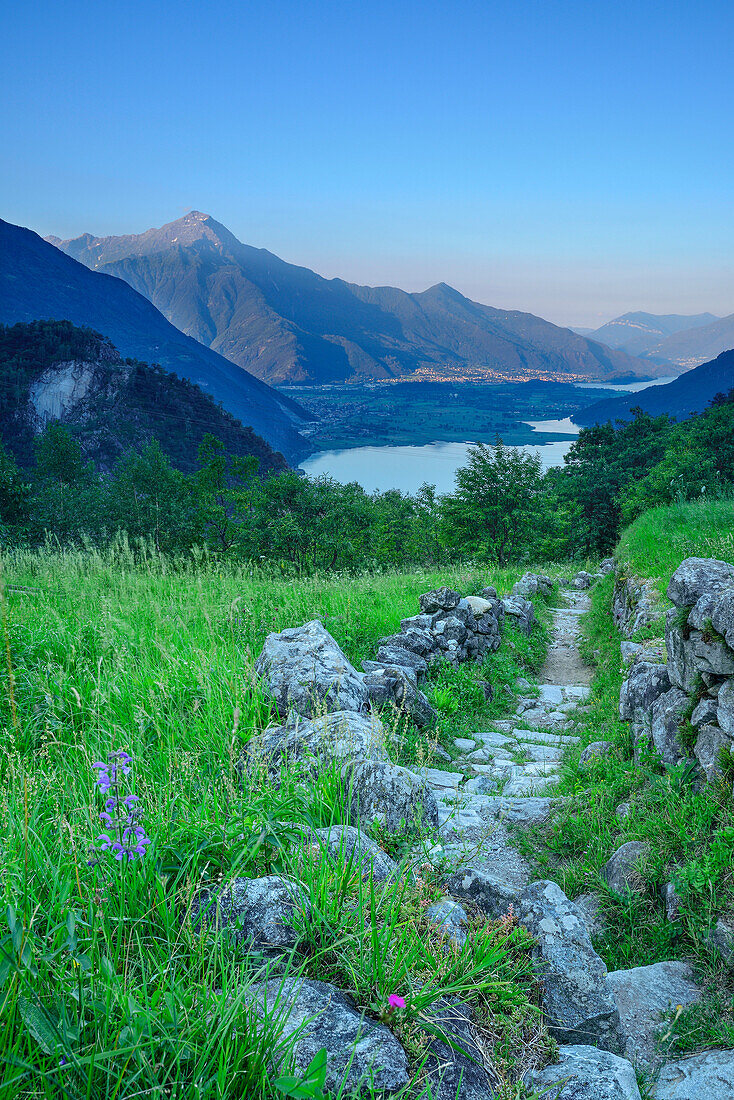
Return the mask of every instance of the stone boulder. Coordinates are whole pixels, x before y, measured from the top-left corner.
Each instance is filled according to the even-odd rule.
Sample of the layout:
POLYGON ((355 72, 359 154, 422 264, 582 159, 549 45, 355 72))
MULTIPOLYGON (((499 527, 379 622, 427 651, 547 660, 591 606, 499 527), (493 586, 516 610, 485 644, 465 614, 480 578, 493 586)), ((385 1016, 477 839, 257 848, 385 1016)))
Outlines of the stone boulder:
MULTIPOLYGON (((318 1051, 325 1048, 327 1056, 326 1091, 341 1094, 343 1085, 348 1095, 371 1097, 376 1090, 391 1093, 404 1087, 409 1080, 408 1061, 404 1050, 389 1028, 364 1016, 350 998, 329 983, 295 978, 274 979, 252 985, 245 997, 259 1015, 277 1020, 283 1038, 295 1037, 292 1053, 294 1072, 301 1077, 318 1051)), ((275 1066, 282 1072, 285 1066, 275 1066)))
POLYGON ((707 781, 711 781, 722 772, 721 763, 722 750, 734 751, 734 738, 715 724, 707 724, 698 728, 696 741, 694 747, 694 754, 707 781))
POLYGON ((606 930, 606 921, 599 896, 593 893, 578 895, 573 903, 579 910, 586 924, 590 937, 602 937, 606 930))
POLYGON ((730 967, 734 966, 734 914, 730 913, 717 919, 713 928, 706 937, 706 941, 710 947, 716 950, 726 964, 730 967))
POLYGON ((531 602, 519 596, 506 597, 501 601, 504 610, 505 616, 510 618, 518 629, 529 636, 536 621, 533 605, 531 602))
POLYGON ((593 761, 609 755, 615 751, 616 747, 614 743, 609 741, 596 741, 589 744, 581 753, 579 759, 579 765, 583 770, 593 761))
POLYGON ((639 869, 639 863, 647 856, 649 849, 646 843, 638 841, 629 841, 620 846, 601 869, 601 874, 610 889, 620 894, 631 893, 644 893, 645 885, 639 869))
POLYGON ((669 1063, 662 1067, 654 1091, 654 1100, 730 1100, 734 1095, 734 1051, 714 1049, 669 1063))
POLYGON ((714 637, 709 632, 687 627, 683 630, 676 624, 678 612, 673 608, 666 614, 666 644, 669 672, 672 683, 690 693, 696 687, 699 676, 705 673, 725 677, 734 676, 734 653, 722 639, 714 637))
POLYGON ((641 661, 637 661, 631 668, 629 676, 624 682, 620 691, 619 715, 622 720, 632 721, 637 711, 649 712, 655 699, 670 689, 671 684, 667 668, 663 665, 641 661))
POLYGON ((377 706, 392 705, 396 710, 409 715, 420 729, 433 724, 439 716, 423 692, 419 690, 409 675, 403 670, 394 666, 376 669, 365 674, 364 683, 371 703, 377 706))
POLYGON ((669 1029, 669 1022, 662 1017, 679 1005, 686 1007, 701 999, 701 989, 695 982, 692 968, 686 962, 664 962, 609 973, 608 981, 618 1008, 625 1042, 624 1055, 638 1066, 652 1067, 666 1059, 667 1050, 660 1047, 662 1038, 669 1029))
POLYGON ((479 597, 489 601, 492 600, 496 600, 498 597, 497 589, 493 586, 487 586, 478 593, 479 597))
POLYGON ((665 764, 676 765, 687 755, 678 738, 679 729, 689 707, 689 699, 687 694, 677 687, 673 687, 654 701, 651 712, 651 734, 654 745, 665 764))
POLYGON ((640 1100, 640 1094, 634 1069, 630 1062, 610 1052, 585 1045, 559 1046, 559 1062, 539 1070, 528 1070, 523 1077, 523 1084, 549 1100, 640 1100))
POLYGON ((493 1100, 495 1094, 484 1066, 484 1056, 473 1025, 471 1008, 459 1002, 450 1002, 444 999, 438 1003, 433 1023, 439 1034, 430 1042, 422 1072, 422 1085, 428 1085, 430 1100, 476 1100, 493 1100))
POLYGON ((318 620, 312 620, 304 625, 268 635, 254 670, 265 682, 275 700, 280 714, 283 719, 291 709, 306 718, 325 711, 349 711, 358 712, 366 709, 368 698, 361 674, 353 667, 337 643, 318 620))
POLYGON ((419 604, 422 614, 427 615, 434 615, 439 612, 445 612, 453 610, 459 603, 461 599, 460 594, 444 586, 438 589, 419 596, 419 604))
POLYGON ((292 920, 296 913, 308 908, 297 885, 274 874, 258 879, 237 878, 225 886, 200 889, 194 896, 189 912, 192 927, 199 931, 209 929, 218 932, 226 931, 227 936, 238 946, 250 951, 270 953, 289 951, 297 942, 292 920))
POLYGON ((692 557, 684 560, 673 573, 667 589, 667 596, 677 608, 692 608, 704 593, 712 593, 734 586, 734 565, 717 559, 692 557))
POLYGON ((376 822, 390 832, 408 833, 424 826, 433 827, 438 826, 438 805, 434 794, 427 782, 408 769, 388 762, 372 760, 361 760, 345 766, 342 773, 347 786, 347 798, 352 819, 363 829, 376 822))
POLYGON ((468 921, 468 916, 465 909, 451 898, 443 898, 429 906, 425 913, 426 919, 438 926, 445 937, 460 946, 465 943, 467 936, 464 930, 468 921))
POLYGON ((247 742, 242 760, 249 762, 263 761, 272 775, 277 774, 286 760, 299 762, 310 768, 327 766, 331 761, 345 761, 357 758, 387 759, 384 727, 377 716, 344 711, 324 715, 311 721, 301 719, 293 713, 287 726, 270 728, 247 742))
POLYGON ((717 718, 718 724, 724 732, 734 737, 734 678, 725 682, 721 687, 718 693, 717 700, 717 718))
POLYGON ((614 557, 609 557, 602 560, 599 567, 599 572, 605 576, 615 572, 616 568, 614 557))
POLYGON ((526 572, 521 579, 514 584, 512 590, 512 596, 516 595, 527 599, 528 598, 539 594, 547 597, 552 594, 554 587, 553 581, 550 577, 530 572, 526 572))
POLYGON ((711 624, 718 634, 724 637, 727 645, 734 650, 734 586, 724 590, 722 590, 711 613, 711 624))
POLYGON ((430 629, 420 629, 412 626, 399 633, 381 638, 378 642, 378 647, 384 647, 388 648, 399 647, 410 651, 424 658, 435 649, 435 640, 430 629))
POLYGON ((504 876, 496 871, 480 868, 464 867, 450 875, 446 880, 446 887, 452 895, 471 901, 484 911, 488 916, 494 919, 505 915, 510 907, 517 904, 522 889, 511 876, 504 876))
POLYGON ((417 676, 427 672, 428 665, 425 658, 401 646, 392 645, 390 646, 380 646, 377 652, 375 662, 369 662, 370 665, 376 665, 384 667, 388 666, 411 670, 417 676))
POLYGON ((577 573, 571 581, 571 586, 577 589, 582 590, 590 588, 594 581, 593 575, 587 571, 582 570, 577 573))
POLYGON ((598 1046, 605 1050, 620 1052, 623 1040, 620 1029, 619 1013, 607 983, 607 968, 593 949, 586 925, 580 911, 566 896, 557 884, 549 881, 531 883, 520 897, 517 911, 521 922, 536 940, 533 950, 533 959, 543 987, 543 1004, 550 1032, 558 1039, 598 1046))
POLYGON ((715 724, 717 719, 717 712, 718 706, 716 698, 706 695, 701 698, 695 707, 690 718, 691 725, 695 728, 705 724, 715 724))
POLYGON ((369 837, 353 826, 336 825, 312 830, 309 840, 327 854, 341 866, 350 863, 359 870, 362 878, 373 877, 375 882, 381 883, 399 878, 400 872, 399 865, 392 859, 369 837))

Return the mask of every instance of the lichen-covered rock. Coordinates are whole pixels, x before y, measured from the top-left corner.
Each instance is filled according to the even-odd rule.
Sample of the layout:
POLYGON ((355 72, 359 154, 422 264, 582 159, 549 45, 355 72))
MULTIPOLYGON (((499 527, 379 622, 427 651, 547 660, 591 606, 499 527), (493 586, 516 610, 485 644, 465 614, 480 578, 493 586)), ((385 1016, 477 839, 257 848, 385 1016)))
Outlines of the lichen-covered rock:
POLYGON ((433 651, 435 647, 435 641, 430 629, 419 629, 415 627, 410 627, 397 634, 381 638, 378 643, 378 647, 398 647, 409 650, 419 656, 424 657, 433 651))
POLYGON ((609 557, 602 560, 599 567, 599 571, 605 576, 615 572, 616 568, 614 557, 609 557))
POLYGON ((494 1100, 495 1095, 484 1067, 484 1058, 472 1021, 471 1009, 460 1002, 450 1002, 443 1000, 438 1004, 433 1023, 440 1035, 430 1042, 422 1072, 423 1079, 421 1083, 430 1086, 430 1100, 494 1100))
POLYGON ((194 897, 189 912, 192 927, 198 930, 208 929, 219 932, 226 931, 227 936, 238 946, 269 953, 286 951, 296 944, 296 933, 293 926, 294 914, 309 907, 297 885, 276 875, 271 875, 259 879, 237 878, 225 886, 200 889, 194 897))
POLYGON ((359 712, 367 707, 367 692, 360 673, 356 670, 333 638, 318 620, 313 620, 301 626, 268 635, 255 667, 257 674, 263 678, 275 700, 281 717, 285 717, 290 709, 307 718, 326 710, 359 712))
POLYGON ((559 1046, 559 1062, 539 1070, 528 1070, 523 1078, 523 1084, 550 1100, 640 1100, 640 1094, 634 1069, 630 1062, 608 1051, 600 1050, 588 1045, 559 1046))
POLYGON ((398 864, 392 859, 369 837, 353 826, 335 825, 313 830, 310 835, 311 842, 316 844, 341 866, 349 864, 359 869, 362 878, 373 877, 375 882, 379 883, 398 878, 400 871, 398 864))
POLYGON ((451 874, 446 881, 446 887, 452 895, 472 901, 493 919, 506 914, 511 905, 517 904, 522 888, 508 876, 486 869, 466 867, 451 874))
POLYGON ((387 759, 384 727, 377 716, 344 711, 327 714, 313 720, 305 720, 292 713, 288 724, 282 727, 272 727, 247 742, 242 761, 262 760, 271 773, 277 773, 285 760, 298 761, 309 767, 323 767, 333 761, 344 761, 359 758, 387 759))
POLYGON ((734 914, 731 913, 718 918, 713 928, 706 937, 709 946, 716 949, 723 961, 729 966, 734 966, 734 914))
POLYGON ((632 721, 637 710, 650 711, 653 703, 658 697, 670 689, 671 683, 666 666, 649 662, 639 661, 632 666, 628 678, 624 681, 620 693, 619 713, 623 720, 632 721))
POLYGON ((575 575, 571 582, 572 587, 581 590, 589 589, 593 583, 594 579, 593 575, 587 571, 582 570, 575 575))
POLYGON ((276 1020, 283 1037, 296 1037, 292 1048, 293 1068, 297 1075, 303 1075, 316 1054, 324 1048, 327 1058, 326 1091, 338 1093, 344 1084, 349 1095, 357 1094, 366 1098, 382 1090, 391 1093, 404 1087, 409 1079, 407 1056, 400 1043, 386 1026, 368 1019, 356 1007, 352 1000, 329 983, 295 978, 275 979, 250 986, 245 997, 259 1015, 276 1020))
POLYGON ((715 724, 707 724, 698 728, 696 741, 694 747, 694 754, 706 778, 710 782, 722 772, 721 763, 722 750, 734 751, 734 739, 725 731, 715 724))
POLYGON ((727 645, 734 650, 734 586, 721 591, 711 613, 711 624, 718 634, 724 637, 727 645))
POLYGON ((419 596, 419 605, 422 613, 426 615, 432 615, 441 611, 450 611, 459 604, 461 597, 459 593, 444 586, 438 589, 419 596))
POLYGON ((679 730, 689 706, 689 699, 687 694, 677 687, 673 687, 654 701, 651 712, 651 733, 653 742, 664 763, 672 765, 677 764, 687 755, 678 738, 679 730))
POLYGON ((530 572, 526 572, 521 579, 514 584, 512 590, 512 595, 517 595, 526 598, 540 594, 545 596, 549 596, 553 593, 554 585, 552 579, 546 575, 542 575, 530 572))
POLYGON ((717 702, 716 698, 706 695, 701 698, 691 714, 691 725, 696 728, 702 725, 716 723, 717 715, 717 702))
POLYGON ((673 607, 666 614, 665 638, 667 657, 667 668, 671 684, 687 693, 691 693, 696 685, 698 676, 695 658, 695 643, 689 630, 683 631, 678 623, 678 611, 673 607))
POLYGON ((512 619, 516 627, 526 634, 530 634, 536 621, 534 610, 533 606, 531 602, 519 596, 512 596, 504 598, 501 602, 506 616, 512 619))
POLYGON ((438 715, 423 692, 418 689, 414 682, 406 672, 396 667, 376 669, 365 674, 364 684, 368 693, 370 702, 377 706, 384 706, 390 704, 397 710, 409 715, 418 727, 423 728, 437 721, 438 715))
POLYGON ((603 935, 606 929, 606 923, 600 899, 597 894, 590 893, 580 895, 574 899, 573 903, 579 910, 586 924, 590 937, 598 937, 603 935))
POLYGON ((724 682, 718 692, 717 699, 717 718, 718 724, 723 731, 734 737, 734 677, 724 682))
POLYGON ((687 963, 665 961, 646 966, 610 972, 607 978, 619 1011, 622 1031, 625 1039, 624 1055, 639 1066, 653 1066, 664 1060, 668 1051, 659 1045, 665 1033, 669 1031, 669 1024, 662 1015, 679 1005, 686 1007, 701 999, 701 989, 695 982, 692 967, 687 963))
POLYGON ((592 761, 609 755, 614 752, 616 747, 614 743, 609 741, 596 741, 589 744, 581 753, 579 759, 579 765, 582 769, 588 766, 592 761))
POLYGON ((620 846, 601 869, 601 874, 611 890, 621 894, 632 892, 637 893, 643 893, 645 888, 639 865, 648 853, 648 846, 645 842, 635 841, 629 841, 620 846))
POLYGON ((654 1100, 730 1100, 734 1095, 734 1050, 713 1049, 666 1064, 661 1069, 654 1091, 654 1100))
POLYGON ((464 929, 468 920, 467 914, 462 906, 451 898, 443 898, 429 906, 425 913, 426 919, 439 926, 444 936, 460 946, 464 944, 467 937, 464 929))
POLYGON ((418 675, 426 672, 428 667, 425 658, 401 646, 393 645, 389 646, 380 646, 376 655, 376 663, 383 666, 393 666, 411 669, 418 675))
POLYGON ((428 783, 408 769, 388 762, 372 760, 361 760, 345 766, 342 773, 347 785, 347 797, 352 819, 358 821, 362 829, 375 822, 391 832, 408 832, 423 826, 438 826, 438 807, 435 796, 428 783))
POLYGON ((734 565, 717 559, 692 557, 684 560, 673 573, 667 589, 668 597, 677 608, 692 608, 703 594, 719 591, 734 586, 734 565))
POLYGON ((543 985, 543 1005, 551 1033, 559 1039, 598 1046, 606 1050, 621 1051, 622 1041, 618 1011, 607 982, 607 968, 593 949, 586 924, 580 911, 566 896, 557 884, 547 881, 531 883, 521 896, 518 905, 518 917, 537 942, 532 952, 538 975, 543 985))

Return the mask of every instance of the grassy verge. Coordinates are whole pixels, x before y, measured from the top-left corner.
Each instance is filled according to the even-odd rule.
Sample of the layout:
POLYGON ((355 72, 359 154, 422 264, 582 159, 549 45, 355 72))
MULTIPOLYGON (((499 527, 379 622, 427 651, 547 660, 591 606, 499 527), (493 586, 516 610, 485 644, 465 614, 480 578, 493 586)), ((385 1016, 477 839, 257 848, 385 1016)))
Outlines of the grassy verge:
MULTIPOLYGON (((408 615, 416 614, 418 594, 443 583, 471 593, 489 582, 506 591, 522 570, 395 574, 291 579, 253 571, 223 571, 202 561, 197 568, 172 569, 163 559, 101 554, 18 554, 5 561, 6 598, 3 602, 4 687, 0 699, 0 829, 1 833, 0 926, 0 1096, 122 1098, 142 1095, 202 1098, 277 1097, 271 1058, 288 1060, 288 1045, 280 1039, 278 1009, 261 1020, 246 998, 264 960, 232 954, 222 940, 196 936, 182 918, 194 889, 234 877, 296 872, 289 843, 305 827, 345 821, 339 783, 328 770, 314 783, 294 775, 277 790, 254 779, 241 782, 235 766, 244 740, 271 720, 271 706, 253 678, 252 663, 266 634, 319 616, 357 664, 408 615), (99 851, 104 799, 94 785, 93 763, 122 748, 132 755, 131 786, 150 845, 143 859, 127 864, 99 851)), ((311 905, 322 905, 323 922, 302 927, 292 969, 341 981, 368 1015, 381 1016, 387 991, 405 994, 406 1012, 389 1020, 408 1045, 418 1080, 432 1006, 444 995, 467 997, 499 1053, 502 1095, 513 1096, 511 1050, 527 1044, 545 1051, 520 932, 510 925, 488 924, 473 913, 466 949, 446 955, 425 921, 423 903, 439 895, 436 883, 406 877, 373 895, 342 866, 313 862, 298 872, 311 905), (332 895, 344 904, 323 908, 332 895)), ((448 741, 463 729, 465 702, 477 729, 503 706, 502 684, 541 659, 541 634, 529 642, 513 635, 483 670, 437 670, 429 691, 453 693, 461 706, 442 714, 438 739, 448 741), (496 683, 495 702, 471 694, 482 676, 496 683)), ((414 751, 426 736, 413 730, 414 751)))

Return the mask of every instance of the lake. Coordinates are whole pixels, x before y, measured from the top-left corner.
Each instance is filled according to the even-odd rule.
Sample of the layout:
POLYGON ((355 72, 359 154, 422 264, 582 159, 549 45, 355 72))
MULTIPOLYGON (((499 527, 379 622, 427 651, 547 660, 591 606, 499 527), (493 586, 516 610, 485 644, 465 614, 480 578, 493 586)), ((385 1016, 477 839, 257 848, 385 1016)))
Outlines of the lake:
MULTIPOLYGON (((435 484, 439 493, 453 492, 456 469, 466 465, 468 450, 472 442, 437 442, 420 446, 371 446, 322 452, 312 455, 301 463, 301 468, 311 477, 327 475, 342 483, 356 482, 368 491, 394 489, 414 494, 423 483, 435 484)), ((527 452, 538 451, 544 468, 562 465, 564 456, 580 429, 567 418, 562 420, 532 421, 526 422, 533 431, 563 434, 566 438, 535 446, 529 444, 516 448, 527 452)))
MULTIPOLYGON (((413 494, 425 483, 434 484, 440 494, 454 491, 456 470, 467 464, 467 453, 473 442, 436 442, 418 446, 368 446, 319 452, 306 458, 299 466, 311 477, 328 476, 344 484, 356 482, 368 491, 384 491, 394 489, 413 494)), ((539 452, 543 469, 563 465, 564 457, 580 430, 569 418, 559 420, 525 421, 531 431, 558 434, 561 438, 535 445, 531 443, 519 446, 518 450, 539 452)), ((579 388, 590 388, 632 392, 638 392, 651 386, 668 383, 672 377, 623 385, 577 384, 579 388)))

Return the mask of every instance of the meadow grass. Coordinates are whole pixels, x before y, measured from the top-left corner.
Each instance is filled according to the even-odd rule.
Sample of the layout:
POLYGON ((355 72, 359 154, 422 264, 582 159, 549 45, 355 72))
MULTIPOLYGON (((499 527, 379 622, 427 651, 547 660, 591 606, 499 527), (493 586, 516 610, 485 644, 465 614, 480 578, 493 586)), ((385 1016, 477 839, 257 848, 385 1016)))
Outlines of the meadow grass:
MULTIPOLYGON (((409 1095, 425 1095, 420 1070, 431 1006, 444 994, 463 993, 491 1033, 526 1043, 528 1033, 542 1035, 521 934, 513 927, 477 921, 464 952, 446 957, 427 929, 405 877, 373 897, 353 878, 339 885, 342 868, 317 861, 295 868, 290 843, 303 829, 348 821, 338 776, 326 769, 315 781, 294 771, 278 789, 236 770, 243 743, 275 718, 270 700, 254 677, 253 662, 267 633, 319 617, 357 665, 407 616, 417 613, 417 595, 443 583, 471 593, 490 583, 505 592, 523 570, 464 569, 300 578, 254 569, 225 568, 208 560, 174 564, 148 552, 122 545, 109 552, 16 552, 3 560, 4 688, 0 702, 3 737, 0 759, 0 819, 2 858, 0 946, 0 1097, 155 1097, 258 1098, 281 1096, 275 1066, 288 1067, 289 1043, 282 1040, 278 1006, 264 1016, 255 1012, 247 992, 272 961, 232 951, 225 938, 197 934, 184 917, 195 890, 241 875, 255 877, 272 872, 299 877, 310 907, 331 890, 350 902, 325 915, 333 940, 322 955, 311 923, 301 927, 300 949, 275 972, 338 976, 363 1010, 373 1015, 396 983, 408 995, 405 1015, 394 1021, 411 1054, 416 1082, 409 1095), (93 849, 103 802, 91 765, 120 748, 133 756, 131 782, 151 844, 143 860, 125 864, 93 849), (328 960, 339 943, 339 971, 328 960)), ((516 639, 473 673, 438 670, 428 691, 455 692, 461 716, 443 713, 437 735, 407 731, 408 754, 434 736, 447 740, 469 720, 478 723, 512 703, 501 687, 542 658, 542 633, 532 645, 516 639), (495 702, 489 703, 469 684, 482 675, 497 681, 495 702)), ((441 895, 439 882, 427 881, 417 893, 421 902, 441 895)))

